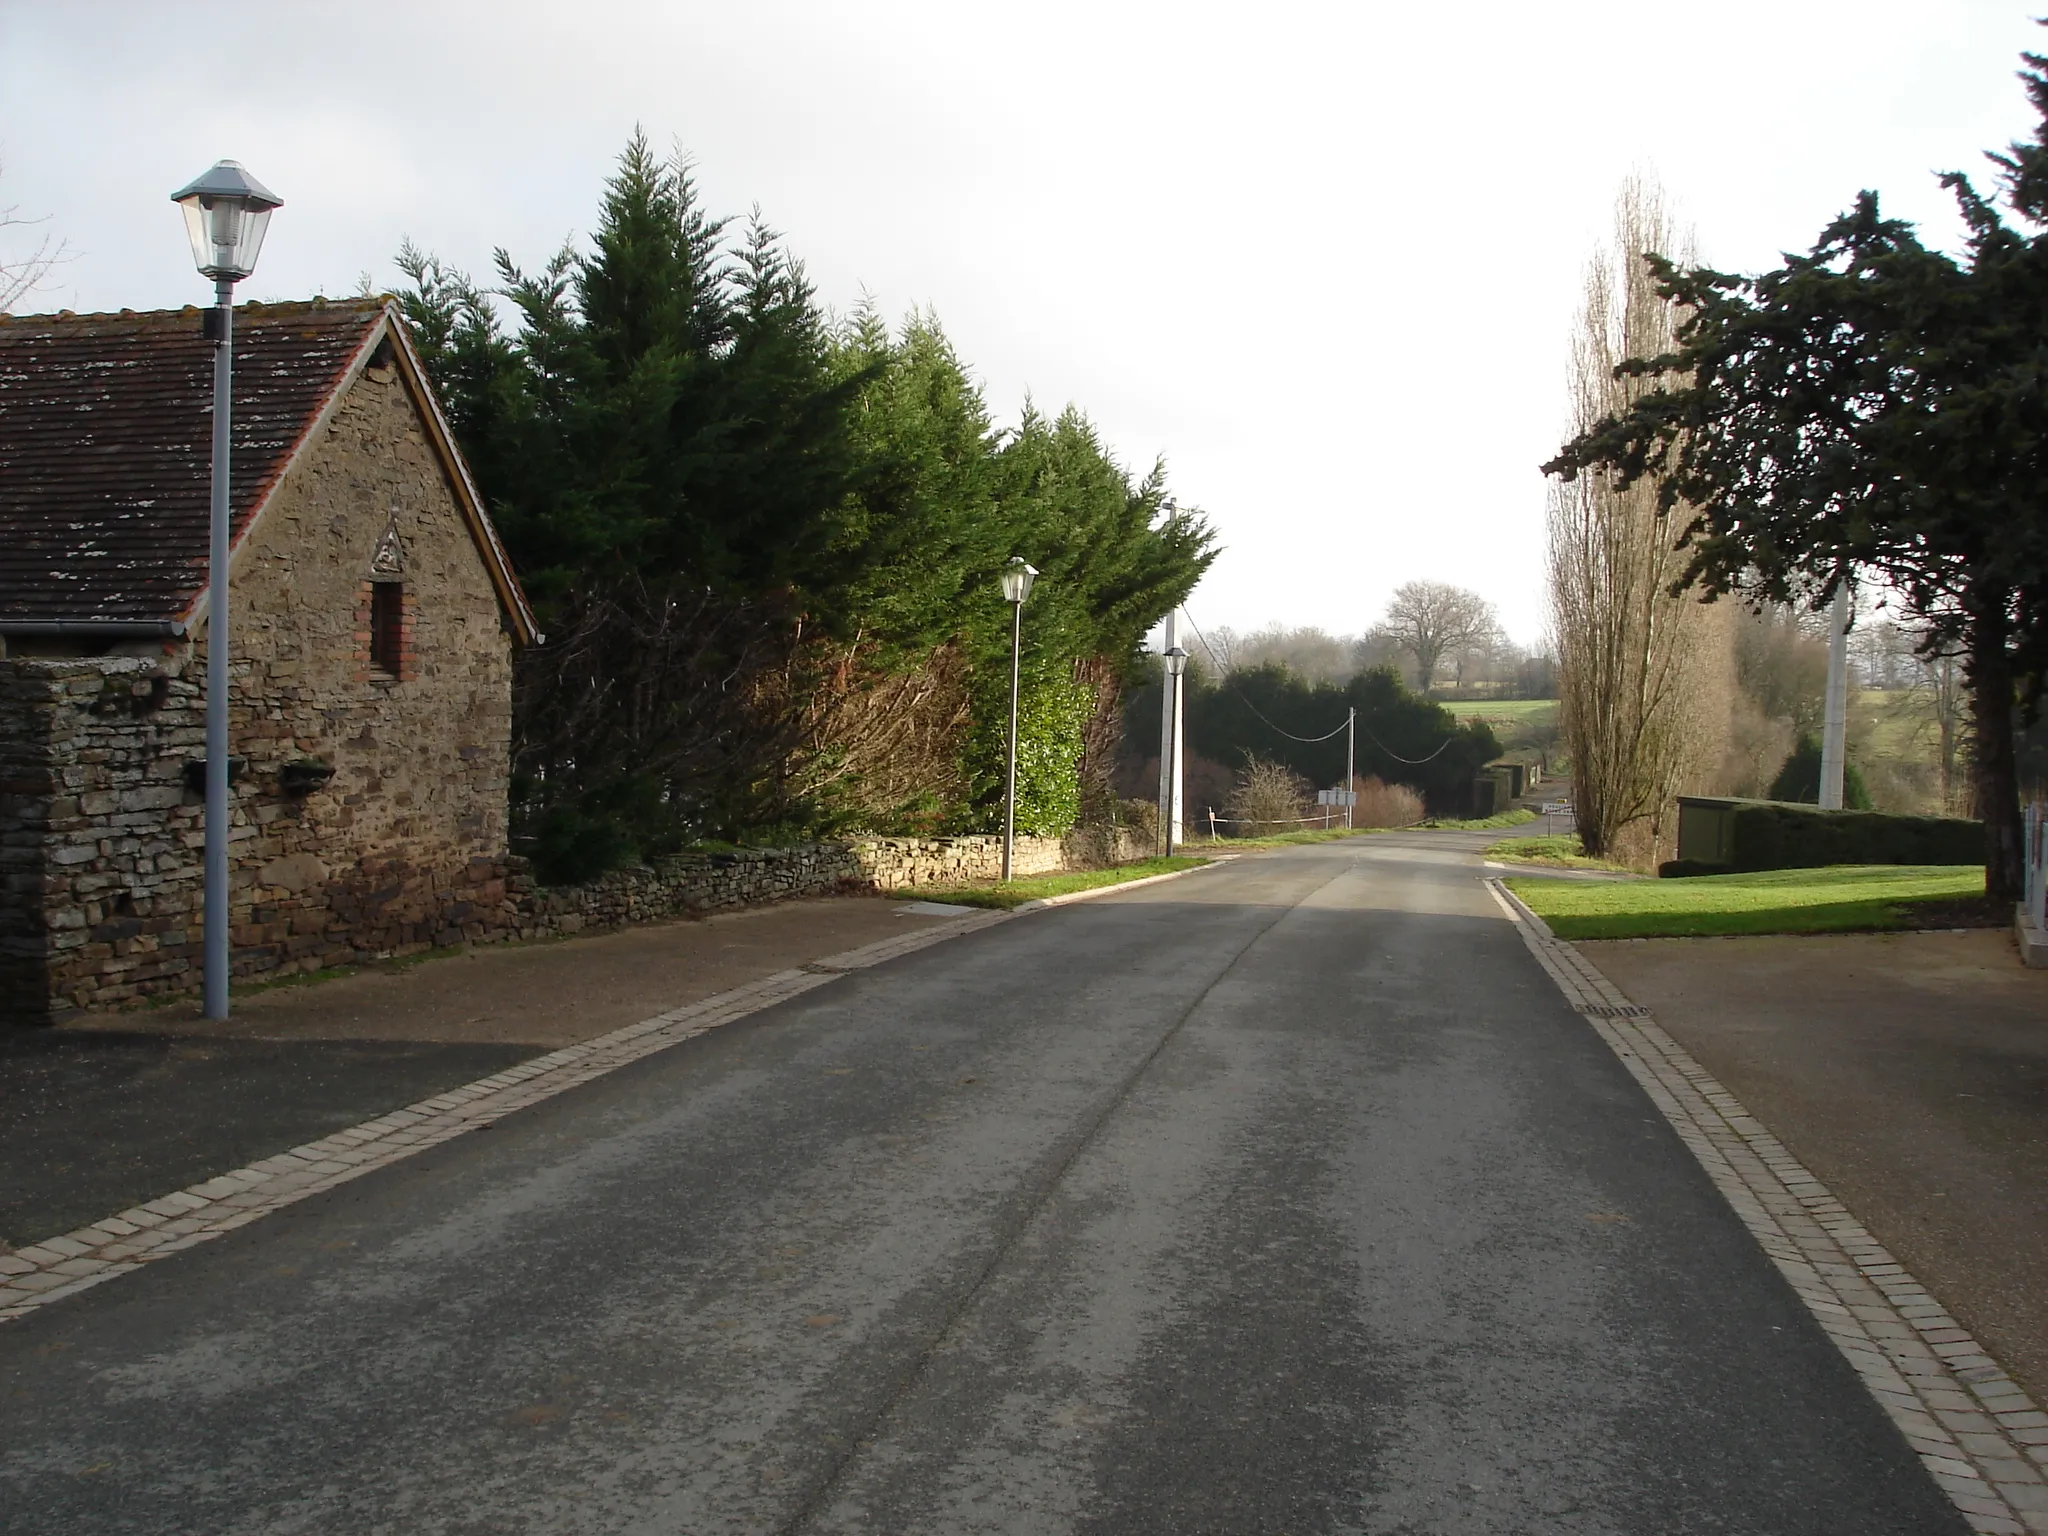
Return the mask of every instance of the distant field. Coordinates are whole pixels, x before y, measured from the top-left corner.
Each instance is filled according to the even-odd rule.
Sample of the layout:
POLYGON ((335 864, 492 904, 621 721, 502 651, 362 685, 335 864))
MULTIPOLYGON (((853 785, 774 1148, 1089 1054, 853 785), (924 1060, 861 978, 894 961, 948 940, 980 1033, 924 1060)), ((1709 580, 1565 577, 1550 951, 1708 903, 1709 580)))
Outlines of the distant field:
POLYGON ((1526 700, 1460 701, 1447 703, 1446 707, 1451 709, 1459 720, 1509 721, 1522 724, 1546 725, 1554 721, 1558 705, 1556 699, 1524 699, 1526 700))
POLYGON ((1903 691, 1858 690, 1854 712, 1867 722, 1860 734, 1866 753, 1882 757, 1894 757, 1914 761, 1931 761, 1937 750, 1938 734, 1933 721, 1932 710, 1924 695, 1903 691))

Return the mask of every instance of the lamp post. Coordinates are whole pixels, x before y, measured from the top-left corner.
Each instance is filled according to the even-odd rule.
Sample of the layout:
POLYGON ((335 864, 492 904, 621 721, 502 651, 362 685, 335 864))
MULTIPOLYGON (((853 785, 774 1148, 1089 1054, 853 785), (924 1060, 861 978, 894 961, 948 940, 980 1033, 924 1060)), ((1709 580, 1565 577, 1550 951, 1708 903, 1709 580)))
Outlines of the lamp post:
MULTIPOLYGON (((1182 704, 1182 682, 1189 653, 1177 645, 1169 647, 1163 654, 1169 710, 1166 737, 1162 744, 1162 756, 1168 776, 1168 783, 1177 787, 1179 781, 1180 715, 1182 704)), ((1173 813, 1179 808, 1170 801, 1162 817, 1165 856, 1171 858, 1175 852, 1178 817, 1173 813)))
POLYGON ((1007 882, 1013 878, 1021 642, 1021 610, 1039 572, 1020 557, 1013 557, 1002 572, 1002 590, 1013 609, 1013 633, 1004 829, 1001 863, 1001 880, 1007 882))
POLYGON ((229 1011, 228 800, 228 592, 230 544, 230 451, 233 295, 234 285, 253 271, 271 214, 282 202, 231 160, 223 160, 172 197, 183 209, 194 261, 201 274, 215 281, 216 305, 207 315, 204 334, 214 343, 211 497, 208 577, 204 847, 204 1013, 209 1019, 226 1020, 229 1011))

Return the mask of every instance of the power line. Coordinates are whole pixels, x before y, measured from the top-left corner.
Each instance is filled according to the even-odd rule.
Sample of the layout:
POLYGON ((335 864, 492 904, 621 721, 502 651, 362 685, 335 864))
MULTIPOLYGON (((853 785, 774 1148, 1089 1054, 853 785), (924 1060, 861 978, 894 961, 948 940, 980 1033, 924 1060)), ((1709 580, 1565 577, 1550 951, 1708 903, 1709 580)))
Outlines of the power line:
MULTIPOLYGON (((1322 736, 1311 738, 1300 737, 1275 724, 1258 709, 1243 692, 1227 681, 1231 670, 1224 667, 1184 604, 1181 611, 1217 671, 1219 677, 1251 712, 1276 732, 1294 741, 1306 744, 1316 744, 1330 739, 1347 728, 1348 721, 1322 736)), ((1448 735, 1430 755, 1419 759, 1407 759, 1384 745, 1369 726, 1358 726, 1383 753, 1397 762, 1410 766, 1426 765, 1443 752, 1455 738, 1448 735)))

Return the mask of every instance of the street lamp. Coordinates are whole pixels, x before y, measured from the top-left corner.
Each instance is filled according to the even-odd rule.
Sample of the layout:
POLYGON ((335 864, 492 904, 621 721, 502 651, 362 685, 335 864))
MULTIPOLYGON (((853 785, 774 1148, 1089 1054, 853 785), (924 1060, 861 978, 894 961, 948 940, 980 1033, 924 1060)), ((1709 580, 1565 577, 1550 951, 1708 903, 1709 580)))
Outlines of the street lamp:
POLYGON ((1021 638, 1021 610, 1039 572, 1020 557, 1012 557, 1002 572, 1002 592, 1013 609, 1013 634, 1004 833, 1001 863, 1001 879, 1006 882, 1013 877, 1021 638))
MULTIPOLYGON (((1163 654, 1168 700, 1168 721, 1162 748, 1162 760, 1166 767, 1168 784, 1177 783, 1180 736, 1180 713, 1182 705, 1182 680, 1189 654, 1178 645, 1172 645, 1163 654)), ((1162 812, 1165 857, 1173 857, 1175 849, 1175 821, 1170 803, 1162 812)))
POLYGON ((229 1013, 228 796, 228 595, 230 540, 230 443, 233 285, 253 271, 272 212, 283 203, 233 161, 224 159, 172 197, 182 207, 196 268, 215 282, 216 306, 208 314, 204 334, 215 344, 207 629, 205 818, 204 822, 204 1013, 208 1019, 225 1020, 229 1013))

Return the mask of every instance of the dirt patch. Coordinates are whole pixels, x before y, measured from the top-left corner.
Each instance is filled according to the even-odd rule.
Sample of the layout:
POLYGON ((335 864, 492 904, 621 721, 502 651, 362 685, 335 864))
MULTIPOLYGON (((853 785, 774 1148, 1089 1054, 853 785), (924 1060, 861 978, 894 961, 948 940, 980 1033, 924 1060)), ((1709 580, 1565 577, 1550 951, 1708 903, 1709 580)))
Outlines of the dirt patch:
POLYGON ((1981 897, 1930 901, 1917 901, 1903 904, 1909 924, 1914 928, 1931 930, 1969 928, 2007 929, 2013 922, 2012 904, 1981 897))
POLYGON ((1582 942, 1581 950, 1737 1096, 2038 1398, 2048 1393, 2048 1073, 2048 973, 2021 967, 2009 932, 1979 931, 1582 942))

